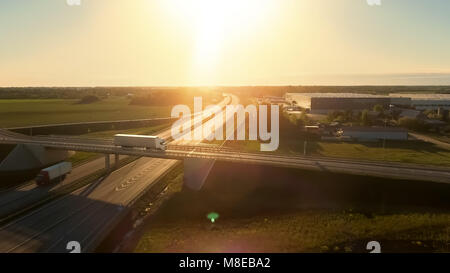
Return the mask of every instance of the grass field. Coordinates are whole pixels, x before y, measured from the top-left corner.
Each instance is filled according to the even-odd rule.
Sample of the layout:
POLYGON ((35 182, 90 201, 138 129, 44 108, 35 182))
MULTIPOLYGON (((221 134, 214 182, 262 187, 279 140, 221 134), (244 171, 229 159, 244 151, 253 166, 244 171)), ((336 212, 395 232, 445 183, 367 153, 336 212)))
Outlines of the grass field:
POLYGON ((450 166, 450 151, 438 148, 432 144, 421 142, 392 142, 386 141, 386 148, 381 147, 380 143, 369 143, 365 144, 355 143, 333 143, 321 142, 317 143, 318 149, 312 153, 324 156, 341 157, 345 157, 361 159, 390 161, 431 165, 435 165, 450 166))
MULTIPOLYGON (((385 141, 385 149, 382 142, 353 143, 341 142, 308 141, 306 144, 306 151, 308 156, 319 156, 336 157, 354 159, 388 161, 410 163, 429 165, 450 166, 450 151, 445 149, 440 148, 433 144, 419 141, 385 141)), ((304 141, 299 139, 293 138, 289 139, 285 138, 280 140, 280 145, 276 153, 299 155, 303 155, 304 151, 304 141)), ((235 142, 228 142, 224 145, 233 148, 240 148, 249 151, 259 151, 260 146, 258 141, 245 141, 235 142)))
POLYGON ((101 154, 85 152, 74 152, 76 153, 66 160, 70 162, 74 165, 72 166, 76 166, 102 156, 101 154))
POLYGON ((381 243, 382 251, 395 252, 397 247, 399 251, 425 252, 429 251, 446 252, 450 251, 448 244, 450 236, 450 214, 419 214, 415 213, 407 214, 381 215, 370 218, 358 213, 320 211, 310 210, 277 215, 266 214, 243 219, 219 220, 214 224, 209 223, 204 219, 188 219, 158 222, 149 226, 149 230, 140 240, 135 252, 369 252, 364 249, 366 243, 376 238, 381 243))
POLYGON ((429 191, 423 191, 423 185, 413 186, 404 193, 400 192, 405 186, 392 181, 360 181, 356 178, 342 177, 337 176, 332 179, 293 171, 289 183, 289 175, 264 168, 245 167, 245 176, 234 166, 217 166, 221 170, 211 174, 204 188, 199 192, 181 191, 182 176, 177 176, 170 182, 168 190, 174 195, 146 223, 134 251, 139 252, 313 252, 367 252, 366 243, 373 240, 380 241, 383 252, 450 252, 450 212, 433 203, 436 198, 445 191, 448 196, 448 189, 441 186, 429 191), (205 216, 212 211, 219 213, 219 217, 213 224, 205 216), (427 196, 427 202, 415 201, 423 196, 427 196), (342 192, 334 190, 337 183, 342 192), (275 180, 269 173, 280 178, 275 180), (264 177, 256 182, 255 177, 264 177))
POLYGON ((4 128, 37 125, 66 123, 77 122, 100 121, 135 119, 166 117, 170 116, 170 106, 141 106, 129 105, 129 99, 118 97, 114 97, 91 104, 77 104, 78 100, 48 99, 40 99, 0 100, 0 127, 4 128))

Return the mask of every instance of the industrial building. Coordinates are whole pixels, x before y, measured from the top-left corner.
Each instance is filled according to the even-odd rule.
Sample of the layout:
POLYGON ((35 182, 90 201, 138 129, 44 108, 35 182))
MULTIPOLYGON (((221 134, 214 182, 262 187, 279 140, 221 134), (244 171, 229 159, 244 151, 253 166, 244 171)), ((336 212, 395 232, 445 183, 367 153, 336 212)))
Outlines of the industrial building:
POLYGON ((406 129, 394 127, 365 127, 353 126, 351 127, 342 127, 340 131, 338 132, 341 137, 345 138, 349 138, 362 141, 379 140, 408 140, 408 132, 406 129))
POLYGON ((278 104, 282 104, 286 103, 285 99, 284 97, 270 96, 263 96, 263 98, 262 99, 258 99, 258 102, 261 103, 278 104))
POLYGON ((386 108, 392 105, 400 107, 413 108, 419 110, 450 110, 450 94, 412 94, 392 93, 387 96, 366 94, 350 93, 285 93, 285 100, 291 104, 295 104, 305 109, 307 109, 313 114, 327 114, 333 111, 347 111, 345 110, 360 111, 366 109, 371 110, 376 105, 381 105, 386 108))
POLYGON ((381 105, 387 109, 391 103, 391 98, 388 96, 373 95, 369 94, 345 93, 286 93, 285 97, 287 101, 296 104, 305 109, 309 109, 311 114, 326 114, 335 111, 344 111, 348 110, 357 111, 361 111, 365 109, 371 109, 376 105, 381 105))
POLYGON ((392 99, 392 103, 400 106, 404 105, 412 107, 418 110, 436 110, 441 109, 450 110, 450 94, 411 94, 393 93, 389 95, 392 99))

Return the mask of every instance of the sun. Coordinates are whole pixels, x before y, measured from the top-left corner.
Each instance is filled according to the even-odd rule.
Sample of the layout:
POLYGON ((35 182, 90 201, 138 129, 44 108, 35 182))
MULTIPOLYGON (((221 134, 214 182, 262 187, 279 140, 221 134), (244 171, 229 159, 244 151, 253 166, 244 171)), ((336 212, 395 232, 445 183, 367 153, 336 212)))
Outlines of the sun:
POLYGON ((214 73, 218 63, 223 57, 224 50, 239 39, 263 26, 265 17, 270 10, 273 0, 165 0, 166 8, 174 12, 174 20, 182 20, 184 24, 188 24, 194 38, 194 43, 192 55, 193 70, 195 77, 206 79, 213 81, 214 73))

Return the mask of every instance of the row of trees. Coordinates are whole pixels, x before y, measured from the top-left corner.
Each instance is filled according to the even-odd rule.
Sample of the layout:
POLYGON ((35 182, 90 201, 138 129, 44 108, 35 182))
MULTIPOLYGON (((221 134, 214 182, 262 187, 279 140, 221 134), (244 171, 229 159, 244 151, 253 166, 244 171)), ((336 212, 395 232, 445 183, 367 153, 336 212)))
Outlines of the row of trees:
POLYGON ((429 127, 428 125, 424 120, 415 118, 414 118, 403 117, 398 120, 398 125, 401 127, 408 128, 406 129, 417 131, 421 131, 423 132, 428 131, 429 127))
POLYGON ((104 87, 82 88, 74 88, 56 87, 52 88, 42 87, 35 87, 31 88, 0 88, 0 99, 81 99, 86 96, 96 96, 100 98, 104 98, 110 95, 120 96, 128 94, 126 93, 128 92, 121 88, 108 88, 104 87))
POLYGON ((285 118, 292 124, 299 128, 301 128, 306 125, 310 125, 314 123, 313 122, 307 115, 305 111, 302 111, 300 115, 290 115, 286 113, 285 114, 285 118))
POLYGON ((216 103, 223 99, 222 93, 220 92, 196 89, 189 90, 179 89, 174 90, 169 90, 149 92, 147 94, 133 97, 130 102, 131 105, 154 106, 168 106, 180 104, 192 105, 195 97, 197 96, 202 98, 203 105, 207 104, 216 103))
POLYGON ((337 122, 344 123, 349 122, 358 123, 362 125, 367 126, 371 125, 378 120, 396 120, 399 118, 400 112, 395 110, 388 111, 381 105, 375 105, 372 110, 372 112, 367 109, 360 111, 355 112, 351 110, 341 111, 333 111, 327 115, 327 122, 337 122))
MULTIPOLYGON (((358 112, 355 115, 352 110, 342 111, 335 111, 328 114, 327 119, 329 122, 333 122, 348 123, 346 122, 359 123, 360 125, 367 126, 373 125, 377 122, 395 121, 400 126, 411 130, 420 131, 426 131, 430 129, 430 127, 425 120, 418 118, 399 117, 401 112, 395 110, 387 111, 380 105, 375 105, 371 114, 368 109, 358 112), (373 114, 375 111, 375 115, 373 114)), ((434 112, 426 112, 427 117, 436 119, 445 120, 442 118, 434 112)), ((447 111, 440 115, 448 114, 447 111)))
MULTIPOLYGON (((212 96, 221 96, 221 92, 216 92, 216 89, 205 87, 10 87, 6 88, 0 88, 0 99, 81 99, 87 96, 95 96, 101 99, 110 96, 117 96, 122 97, 131 94, 135 97, 139 97, 141 98, 149 96, 151 97, 153 93, 163 94, 163 93, 167 94, 167 97, 174 96, 178 96, 181 94, 185 94, 190 97, 194 94, 199 94, 205 98, 209 98, 212 96)), ((156 95, 162 97, 165 95, 156 95)))
POLYGON ((435 110, 427 110, 423 112, 425 113, 424 114, 427 118, 432 119, 440 120, 445 122, 449 122, 450 120, 450 111, 448 110, 437 111, 435 110))

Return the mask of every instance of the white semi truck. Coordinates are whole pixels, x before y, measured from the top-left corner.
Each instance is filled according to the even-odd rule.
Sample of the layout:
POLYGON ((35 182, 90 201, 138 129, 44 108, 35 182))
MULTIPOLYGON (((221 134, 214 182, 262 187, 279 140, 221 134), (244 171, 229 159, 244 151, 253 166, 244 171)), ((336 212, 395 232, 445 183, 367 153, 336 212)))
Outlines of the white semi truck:
POLYGON ((67 174, 71 172, 72 168, 72 164, 69 162, 61 162, 59 163, 44 169, 42 169, 35 179, 35 181, 38 186, 48 184, 54 182, 59 182, 64 180, 67 174))
POLYGON ((119 134, 114 135, 114 145, 119 146, 126 148, 136 148, 134 147, 140 148, 153 149, 164 150, 166 149, 166 145, 164 140, 157 136, 137 135, 119 134))

